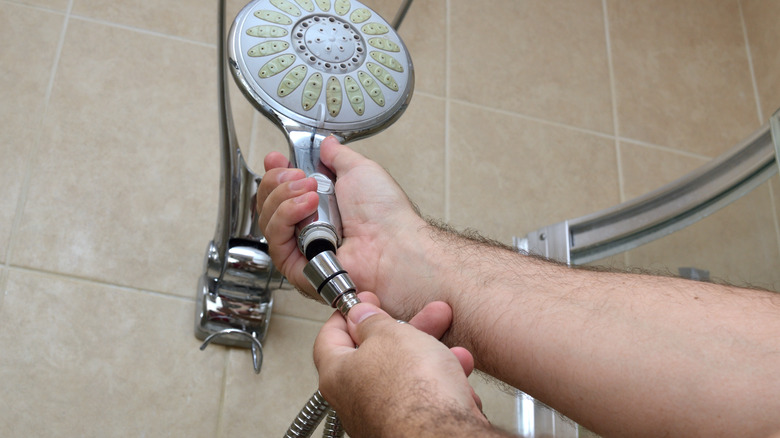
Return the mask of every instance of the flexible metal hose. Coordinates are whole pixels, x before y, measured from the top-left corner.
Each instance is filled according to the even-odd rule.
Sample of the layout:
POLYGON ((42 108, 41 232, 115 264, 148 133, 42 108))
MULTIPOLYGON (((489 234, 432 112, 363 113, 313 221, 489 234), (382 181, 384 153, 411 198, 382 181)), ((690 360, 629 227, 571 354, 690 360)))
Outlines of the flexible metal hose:
POLYGON ((332 412, 328 403, 322 396, 318 389, 312 396, 296 417, 284 437, 287 438, 306 438, 310 437, 325 415, 326 410, 332 412))
POLYGON ((323 438, 339 438, 343 437, 345 432, 341 423, 341 422, 336 413, 333 409, 330 409, 327 414, 325 426, 323 433, 323 438))

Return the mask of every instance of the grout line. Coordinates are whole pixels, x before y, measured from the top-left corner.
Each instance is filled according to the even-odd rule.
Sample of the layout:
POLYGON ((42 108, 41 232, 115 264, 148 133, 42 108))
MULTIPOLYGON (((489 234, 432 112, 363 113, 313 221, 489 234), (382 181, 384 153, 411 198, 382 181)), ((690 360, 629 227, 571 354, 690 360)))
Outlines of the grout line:
POLYGON ((216 49, 216 43, 207 43, 194 40, 183 37, 150 30, 122 24, 81 15, 77 15, 73 14, 71 18, 90 23, 104 25, 110 27, 126 30, 146 35, 164 38, 180 42, 193 44, 198 46, 216 49))
POLYGON ((74 0, 69 0, 69 2, 65 14, 64 20, 55 54, 52 70, 47 86, 44 103, 44 117, 48 111, 48 108, 53 90, 57 71, 63 48, 71 13, 74 0))
POLYGON ((73 0, 70 1, 66 11, 58 10, 35 5, 31 5, 11 0, 0 0, 0 3, 5 3, 37 10, 66 16, 66 20, 70 19, 74 19, 82 21, 131 31, 152 36, 160 37, 173 40, 197 45, 210 48, 216 48, 216 43, 207 43, 175 35, 155 31, 91 17, 72 13, 72 6, 73 0))
POLYGON ((451 28, 451 4, 450 0, 446 0, 445 5, 445 96, 444 119, 444 205, 444 222, 448 224, 451 219, 451 162, 451 134, 450 136, 451 126, 450 122, 452 101, 451 94, 451 28))
POLYGON ((742 6, 742 1, 740 0, 738 4, 741 24, 744 38, 745 48, 747 56, 749 71, 751 78, 754 95, 759 123, 760 127, 765 121, 761 107, 761 101, 758 89, 750 45, 749 42, 748 34, 742 6))
POLYGON ((0 4, 1 3, 9 4, 26 8, 45 12, 52 13, 59 15, 65 15, 66 11, 50 8, 38 5, 33 5, 21 2, 10 0, 0 0, 0 4))
POLYGON ((4 268, 4 265, 0 267, 0 311, 3 306, 4 298, 7 292, 7 288, 8 270, 4 268))
MULTIPOLYGON (((614 136, 615 151, 618 179, 618 190, 619 200, 621 203, 626 202, 627 198, 625 191, 625 178, 622 160, 622 154, 617 96, 617 89, 612 52, 611 35, 611 30, 609 21, 608 6, 606 0, 602 0, 603 19, 604 23, 606 51, 607 57, 610 87, 614 136)), ((622 259, 625 266, 630 266, 630 251, 622 251, 622 259)))
POLYGON ((224 356, 224 363, 222 373, 222 377, 219 403, 217 413, 217 419, 216 430, 213 436, 218 437, 222 436, 224 414, 227 394, 228 372, 231 353, 232 355, 233 348, 228 348, 224 356))
POLYGON ((658 145, 651 143, 624 137, 617 137, 622 143, 631 143, 635 145, 649 148, 664 152, 676 154, 691 158, 706 160, 711 160, 717 157, 708 156, 677 149, 671 147, 658 145))
POLYGON ((471 102, 459 99, 448 98, 448 101, 462 105, 480 109, 484 111, 488 111, 507 116, 514 117, 547 125, 576 131, 608 139, 615 139, 614 135, 588 129, 566 124, 521 113, 500 109, 471 102))
POLYGON ((31 148, 26 148, 26 155, 24 159, 24 171, 19 193, 13 222, 5 254, 5 266, 10 268, 14 248, 16 244, 18 233, 22 223, 22 218, 27 201, 30 183, 31 184, 33 163, 35 155, 35 150, 41 147, 41 141, 43 134, 43 126, 47 116, 57 71, 61 55, 68 26, 70 14, 74 0, 69 0, 67 8, 65 12, 62 26, 52 62, 50 74, 46 87, 43 102, 43 106, 37 124, 37 132, 31 148))
POLYGON ((414 91, 414 96, 425 96, 423 97, 435 99, 441 101, 446 101, 448 97, 437 94, 431 92, 421 91, 414 91))
POLYGON ((713 159, 714 157, 707 156, 665 146, 655 144, 635 139, 612 135, 575 126, 514 112, 490 107, 466 101, 455 99, 447 99, 451 102, 480 109, 484 111, 488 111, 507 116, 519 118, 554 127, 570 130, 611 140, 618 140, 624 143, 631 143, 636 145, 650 148, 665 152, 673 153, 689 157, 707 160, 713 159))
POLYGON ((42 269, 11 265, 7 267, 7 272, 20 272, 52 276, 65 280, 83 282, 91 285, 116 289, 126 292, 143 294, 161 298, 166 298, 175 299, 181 301, 193 303, 196 299, 192 297, 185 297, 169 293, 147 289, 143 289, 130 286, 113 283, 75 275, 52 271, 48 271, 42 269))
POLYGON ((622 163, 622 158, 620 140, 620 129, 617 104, 617 91, 612 54, 611 36, 608 11, 606 0, 602 0, 602 6, 605 36, 605 40, 608 69, 610 86, 612 113, 613 125, 615 140, 615 149, 618 180, 618 187, 619 201, 623 203, 626 199, 625 188, 625 180, 622 163))

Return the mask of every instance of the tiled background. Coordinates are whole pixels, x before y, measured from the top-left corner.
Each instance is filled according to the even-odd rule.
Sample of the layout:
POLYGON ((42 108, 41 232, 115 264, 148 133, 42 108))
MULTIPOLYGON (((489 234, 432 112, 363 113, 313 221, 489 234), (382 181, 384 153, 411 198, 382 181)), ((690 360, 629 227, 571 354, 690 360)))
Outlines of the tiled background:
MULTIPOLYGON (((264 372, 255 377, 247 351, 214 346, 201 353, 193 331, 195 290, 205 249, 215 229, 219 180, 216 81, 216 3, 211 0, 0 0, 0 188, 0 436, 281 436, 317 384, 309 349, 328 310, 293 293, 279 296, 267 341, 264 372)), ((389 169, 426 215, 445 219, 460 228, 470 227, 504 242, 545 225, 596 211, 655 189, 719 155, 760 126, 780 105, 780 62, 776 44, 780 39, 780 2, 773 0, 570 0, 524 1, 416 0, 400 30, 415 60, 417 85, 412 104, 400 121, 383 133, 354 145, 389 169)), ((696 226, 604 262, 674 272, 683 265, 707 269, 716 278, 780 289, 780 181, 776 178, 696 226)), ((234 114, 243 150, 259 172, 263 154, 272 149, 287 150, 282 135, 236 94, 234 114)), ((504 427, 514 428, 512 399, 475 377, 489 416, 504 427)), ((391 20, 401 0, 376 0, 365 2, 391 20)), ((240 0, 230 0, 229 18, 242 6, 240 0)))

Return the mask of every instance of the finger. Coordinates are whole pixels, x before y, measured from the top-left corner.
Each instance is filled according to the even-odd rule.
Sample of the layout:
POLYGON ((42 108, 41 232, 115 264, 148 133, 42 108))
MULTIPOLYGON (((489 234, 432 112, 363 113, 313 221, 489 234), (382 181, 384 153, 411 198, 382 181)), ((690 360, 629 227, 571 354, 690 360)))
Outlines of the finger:
POLYGON ((340 173, 344 173, 351 168, 355 167, 359 162, 366 159, 362 155, 345 146, 341 145, 335 137, 329 136, 322 141, 321 146, 321 161, 329 168, 336 173, 337 177, 340 173))
MULTIPOLYGON (((483 411, 483 405, 481 399, 476 393, 472 386, 470 387, 472 398, 479 409, 480 413, 481 412, 483 411)), ((484 416, 484 413, 481 414, 484 416)))
POLYGON ((262 230, 273 213, 284 200, 297 196, 314 187, 316 188, 316 181, 306 182, 295 182, 305 180, 305 175, 303 171, 299 169, 272 169, 263 176, 258 187, 257 200, 258 222, 262 230))
POLYGON ((465 348, 456 346, 449 349, 453 353, 460 363, 466 376, 470 376, 474 369, 474 359, 472 354, 465 348))
POLYGON ((412 317, 409 323, 418 329, 438 339, 440 339, 449 328, 452 321, 452 311, 449 305, 440 301, 436 301, 427 304, 419 313, 412 317))
POLYGON ((312 177, 280 185, 275 191, 271 193, 264 203, 258 219, 259 226, 270 243, 282 243, 293 237, 295 229, 295 225, 315 213, 319 202, 319 197, 316 192, 316 181, 312 177))
POLYGON ((348 352, 354 351, 355 344, 347 331, 347 325, 345 320, 338 311, 335 311, 321 329, 315 341, 313 349, 313 354, 315 365, 318 370, 328 367, 328 364, 340 354, 348 352))
POLYGON ((362 302, 371 304, 379 308, 380 304, 379 298, 374 294, 375 293, 370 292, 362 292, 358 294, 358 299, 362 302))
POLYGON ((296 179, 301 179, 305 178, 305 174, 302 170, 293 168, 292 169, 284 168, 274 168, 269 170, 262 176, 258 190, 258 198, 263 200, 275 189, 282 183, 296 179))
POLYGON ((377 306, 368 302, 361 302, 350 309, 347 315, 347 322, 348 330, 353 339, 359 345, 372 333, 385 323, 391 321, 394 325, 398 325, 395 320, 377 306))
POLYGON ((283 154, 273 151, 265 156, 264 161, 264 167, 266 171, 277 168, 287 168, 291 166, 291 164, 287 158, 283 154))

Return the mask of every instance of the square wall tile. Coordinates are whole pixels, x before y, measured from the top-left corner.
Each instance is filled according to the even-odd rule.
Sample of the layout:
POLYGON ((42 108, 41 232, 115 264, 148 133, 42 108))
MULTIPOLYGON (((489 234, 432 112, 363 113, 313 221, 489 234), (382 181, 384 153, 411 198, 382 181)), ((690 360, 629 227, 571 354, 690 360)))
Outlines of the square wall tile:
POLYGON ((332 315, 335 310, 323 301, 317 301, 292 288, 274 292, 274 301, 272 319, 279 315, 291 316, 318 322, 322 324, 332 315))
POLYGON ((12 264, 189 297, 193 296, 207 245, 214 232, 219 181, 215 86, 214 49, 90 22, 71 19, 42 135, 42 151, 36 158, 12 264))
POLYGON ((510 244, 513 236, 522 236, 540 227, 588 214, 616 204, 620 201, 614 140, 559 126, 547 124, 468 105, 452 104, 450 124, 450 197, 449 212, 450 222, 458 228, 473 228, 494 239, 510 244))
MULTIPOLYGON (((415 71, 415 92, 429 93, 444 98, 446 91, 446 86, 447 4, 446 0, 425 0, 423 1, 413 1, 398 29, 398 33, 409 51, 415 71)), ((362 2, 392 24, 405 0, 363 0, 362 2)))
POLYGON ((38 7, 64 12, 67 10, 70 0, 15 0, 16 2, 32 6, 38 7))
POLYGON ((193 303, 189 301, 13 269, 9 274, 3 305, 0 311, 3 323, 0 333, 0 392, 7 395, 0 400, 0 436, 13 436, 214 436, 217 429, 220 387, 222 383, 226 353, 217 349, 199 350, 197 341, 192 334, 193 303))
POLYGON ((264 359, 262 371, 259 375, 253 372, 250 350, 240 349, 230 349, 224 393, 224 405, 219 436, 283 436, 299 411, 318 388, 318 378, 312 357, 312 346, 323 323, 309 321, 277 315, 272 319, 264 346, 264 359))
MULTIPOLYGON (((754 286, 780 290, 780 253, 769 185, 764 184, 728 206, 684 229, 628 252, 628 262, 630 266, 643 268, 662 274, 678 275, 678 268, 690 267, 709 271, 711 279, 743 286, 754 286)), ((657 188, 704 164, 702 160, 682 156, 678 154, 637 146, 622 145, 623 169, 626 176, 626 192, 629 197, 639 196, 653 186, 657 188)))
POLYGON ((150 2, 141 0, 134 0, 118 2, 107 0, 74 0, 72 14, 160 33, 184 38, 203 43, 216 45, 217 31, 217 10, 218 2, 213 0, 170 0, 150 2))
POLYGON ((460 1, 450 3, 450 38, 449 42, 450 98, 606 133, 613 133, 612 107, 602 2, 598 0, 576 1, 549 1, 539 2, 508 0, 496 0, 488 2, 460 1))
POLYGON ((738 2, 717 2, 665 0, 653 2, 608 0, 607 5, 614 70, 620 136, 712 157, 716 156, 732 147, 758 127, 756 108, 738 2))
POLYGON ((359 0, 364 4, 380 15, 380 16, 391 24, 403 0, 359 0))
MULTIPOLYGON (((446 87, 447 61, 446 57, 447 49, 446 31, 447 25, 447 3, 443 0, 412 1, 413 2, 399 28, 398 32, 409 51, 415 71, 415 92, 429 93, 443 98, 446 93, 446 87)), ((397 1, 389 15, 383 17, 392 22, 402 2, 397 1)))
POLYGON ((778 41, 780 41, 780 2, 764 0, 742 0, 741 4, 751 51, 757 86, 764 118, 768 119, 772 114, 780 109, 780 62, 780 56, 778 56, 778 41))
POLYGON ((624 180, 623 188, 627 201, 655 190, 678 179, 708 163, 708 159, 642 145, 626 141, 620 141, 621 155, 621 165, 623 170, 624 180))
POLYGON ((64 20, 64 16, 9 3, 0 3, 0 40, 5 42, 0 58, 2 69, 0 76, 0 102, 0 118, 3 126, 0 130, 0 186, 2 190, 0 197, 0 263, 5 262, 8 246, 29 159, 35 154, 45 107, 46 92, 52 72, 57 45, 64 20), (52 30, 50 32, 39 32, 40 28, 52 30))
POLYGON ((445 210, 444 200, 445 138, 445 102, 441 99, 421 94, 414 96, 405 113, 391 126, 377 135, 349 144, 357 151, 380 164, 390 173, 425 216, 443 217, 445 210))

